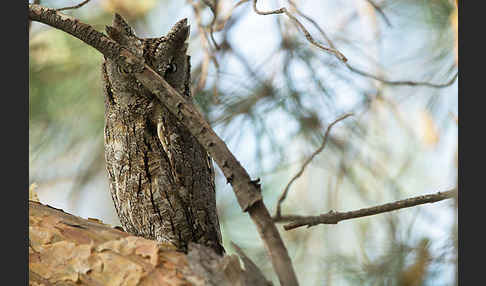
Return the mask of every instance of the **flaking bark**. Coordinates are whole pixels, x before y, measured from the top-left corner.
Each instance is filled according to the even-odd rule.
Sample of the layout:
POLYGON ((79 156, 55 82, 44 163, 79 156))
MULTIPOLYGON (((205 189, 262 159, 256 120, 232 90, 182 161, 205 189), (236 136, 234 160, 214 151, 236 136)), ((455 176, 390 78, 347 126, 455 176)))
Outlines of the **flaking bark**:
POLYGON ((121 285, 130 286, 190 285, 199 286, 233 285, 246 286, 271 285, 263 277, 260 270, 249 267, 242 268, 236 255, 221 257, 217 255, 210 249, 203 246, 189 247, 189 255, 177 251, 172 245, 133 236, 96 220, 80 218, 37 202, 29 201, 29 285, 62 285, 95 286, 104 285, 117 286, 121 285))

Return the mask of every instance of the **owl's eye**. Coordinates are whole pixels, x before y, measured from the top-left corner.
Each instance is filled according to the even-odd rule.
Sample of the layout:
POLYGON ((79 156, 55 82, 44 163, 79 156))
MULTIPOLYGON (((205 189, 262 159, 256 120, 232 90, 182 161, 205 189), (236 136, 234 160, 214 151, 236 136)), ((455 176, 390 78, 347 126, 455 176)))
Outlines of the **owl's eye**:
POLYGON ((166 73, 175 73, 177 71, 177 67, 175 63, 169 63, 166 67, 166 73))

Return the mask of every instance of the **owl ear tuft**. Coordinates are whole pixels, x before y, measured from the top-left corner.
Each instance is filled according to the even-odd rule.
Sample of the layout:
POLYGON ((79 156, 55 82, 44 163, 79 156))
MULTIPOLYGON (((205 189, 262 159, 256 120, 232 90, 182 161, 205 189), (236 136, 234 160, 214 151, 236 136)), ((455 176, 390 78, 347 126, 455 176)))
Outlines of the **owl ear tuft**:
POLYGON ((143 45, 142 43, 135 34, 133 30, 123 18, 117 13, 115 13, 113 20, 112 26, 106 26, 105 29, 109 37, 115 41, 119 44, 126 48, 136 56, 143 57, 143 45))
POLYGON ((128 38, 136 37, 133 30, 123 18, 117 13, 115 13, 112 23, 112 26, 106 26, 105 29, 109 37, 121 44, 125 44, 128 38))
POLYGON ((185 53, 187 50, 187 45, 186 40, 188 39, 190 31, 190 26, 186 23, 188 23, 187 18, 179 20, 176 24, 174 24, 168 33, 160 38, 156 47, 155 53, 154 54, 155 58, 163 58, 168 56, 166 55, 173 55, 173 53, 185 53))
POLYGON ((187 18, 186 18, 179 20, 171 29, 166 36, 169 41, 171 41, 182 44, 188 39, 190 31, 190 25, 187 24, 187 18))
POLYGON ((117 29, 120 33, 121 35, 128 36, 135 36, 135 34, 133 30, 123 18, 120 14, 116 13, 115 12, 114 17, 112 23, 113 28, 117 29))

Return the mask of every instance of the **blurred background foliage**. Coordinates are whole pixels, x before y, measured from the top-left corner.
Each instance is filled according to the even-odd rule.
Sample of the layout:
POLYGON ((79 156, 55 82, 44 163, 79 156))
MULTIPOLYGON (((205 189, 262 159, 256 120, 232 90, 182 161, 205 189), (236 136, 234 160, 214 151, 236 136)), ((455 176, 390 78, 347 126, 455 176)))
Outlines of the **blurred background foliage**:
MULTIPOLYGON (((330 133, 329 143, 291 188, 282 210, 284 214, 316 215, 331 210, 347 211, 423 194, 452 189, 457 185, 457 131, 458 101, 457 80, 443 88, 389 84, 353 72, 335 57, 310 44, 292 21, 284 15, 258 16, 253 10, 251 1, 92 0, 82 8, 65 11, 103 31, 115 11, 126 17, 141 38, 161 36, 180 18, 187 17, 191 25, 190 50, 192 66, 193 94, 198 105, 212 125, 252 176, 261 178, 264 200, 270 211, 274 213, 277 198, 304 161, 321 144, 326 127, 340 115, 353 111, 355 115, 337 124, 330 133)), ((111 224, 119 224, 108 191, 103 152, 103 99, 100 70, 103 58, 97 51, 67 34, 38 23, 33 23, 30 31, 29 50, 30 127, 29 132, 30 183, 35 184, 40 201, 80 216, 97 218, 111 224)), ((457 203, 451 199, 443 202, 360 219, 281 232, 302 285, 457 285, 457 203)), ((390 0, 294 1, 259 1, 258 10, 268 10, 286 6, 321 44, 329 46, 328 40, 349 59, 348 64, 354 68, 391 81, 447 83, 458 70, 457 45, 457 10, 455 1, 390 0)), ((242 213, 231 190, 218 169, 217 186, 218 208, 225 247, 232 254, 228 241, 235 241, 276 282, 257 232, 248 216, 242 213)), ((71 1, 42 1, 43 6, 58 8, 78 4, 71 1)))

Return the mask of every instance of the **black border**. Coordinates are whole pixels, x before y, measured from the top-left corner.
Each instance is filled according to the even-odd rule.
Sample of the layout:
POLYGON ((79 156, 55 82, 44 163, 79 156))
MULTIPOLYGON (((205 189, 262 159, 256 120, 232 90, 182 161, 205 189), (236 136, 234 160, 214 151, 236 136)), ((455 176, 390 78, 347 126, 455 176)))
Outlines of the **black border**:
MULTIPOLYGON (((473 62, 481 64, 484 60, 484 45, 482 44, 484 36, 483 27, 475 20, 484 19, 484 8, 470 6, 465 12, 463 4, 464 0, 458 0, 458 11, 459 41, 458 45, 459 53, 459 69, 458 88, 459 104, 458 143, 459 147, 458 160, 459 164, 458 185, 458 259, 458 285, 478 285, 484 283, 484 278, 477 274, 484 273, 484 258, 480 252, 485 241, 485 237, 483 233, 484 225, 484 202, 482 198, 484 194, 484 165, 484 158, 478 153, 483 150, 486 143, 482 135, 485 134, 484 119, 486 104, 480 103, 484 97, 484 87, 480 86, 486 82, 482 71, 476 72, 472 70, 473 62), (464 50, 465 37, 469 37, 468 46, 468 51, 464 50), (477 262, 473 258, 474 254, 479 256, 477 262), (471 158, 478 161, 473 166, 471 158), (479 178, 477 182, 471 181, 475 178, 479 178), (466 22, 472 23, 468 26, 466 22)), ((482 3, 477 1, 468 1, 468 4, 482 3)))

